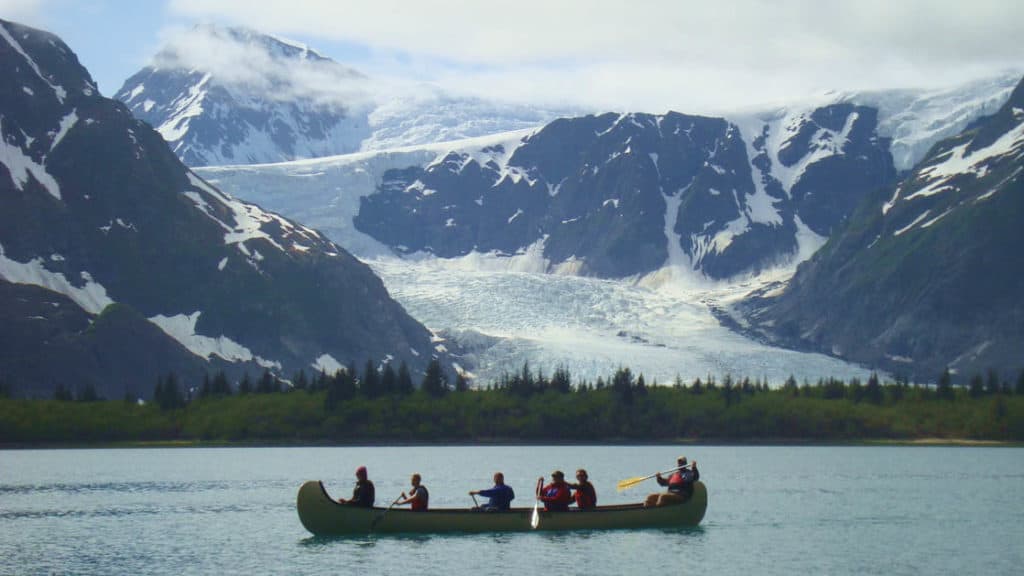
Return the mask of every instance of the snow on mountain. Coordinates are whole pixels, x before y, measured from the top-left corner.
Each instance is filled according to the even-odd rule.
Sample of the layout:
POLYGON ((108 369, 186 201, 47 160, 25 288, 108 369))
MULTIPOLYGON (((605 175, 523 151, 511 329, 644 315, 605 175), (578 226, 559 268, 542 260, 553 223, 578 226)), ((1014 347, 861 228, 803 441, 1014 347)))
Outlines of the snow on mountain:
POLYGON ((171 40, 156 56, 151 64, 128 79, 116 95, 137 117, 152 124, 187 165, 196 166, 276 162, 453 140, 538 126, 571 110, 554 110, 454 96, 431 85, 377 81, 332 60, 303 45, 246 29, 201 25, 171 40))
POLYGON ((938 142, 897 185, 872 193, 839 233, 798 272, 786 288, 755 296, 738 306, 755 333, 778 343, 830 352, 916 378, 934 379, 948 367, 959 381, 992 369, 1003 380, 1019 373, 1024 311, 1020 296, 1024 288, 1024 258, 1021 251, 1024 201, 1024 84, 1021 80, 997 112, 975 121, 964 132, 938 142))
MULTIPOLYGON (((593 378, 624 362, 662 381, 679 373, 686 377, 727 372, 754 376, 761 371, 777 382, 790 374, 813 379, 823 375, 863 375, 862 368, 824 357, 785 352, 737 337, 718 325, 715 311, 762 283, 784 280, 822 245, 830 228, 847 217, 864 196, 895 181, 890 133, 906 148, 902 162, 918 162, 927 141, 957 122, 972 121, 1006 99, 1008 79, 992 80, 994 97, 983 82, 951 90, 870 96, 887 105, 876 109, 860 96, 829 94, 815 100, 765 112, 738 113, 721 122, 722 134, 682 156, 661 144, 684 133, 688 142, 696 138, 685 118, 630 114, 559 120, 557 129, 543 128, 561 136, 541 147, 541 129, 448 143, 268 165, 208 167, 197 171, 233 194, 310 223, 370 262, 402 305, 435 331, 441 331, 475 355, 477 374, 490 378, 527 360, 550 369, 563 362, 577 375, 593 378), (473 224, 472 211, 492 208, 483 229, 501 231, 548 216, 552 227, 579 226, 587 213, 550 207, 572 194, 572 178, 604 177, 624 185, 601 193, 597 180, 576 189, 583 193, 566 207, 592 206, 595 213, 617 218, 648 217, 633 227, 658 233, 645 250, 624 250, 620 257, 635 264, 638 254, 660 254, 657 265, 623 282, 578 276, 584 265, 577 251, 552 258, 553 233, 524 234, 514 242, 489 246, 472 241, 438 259, 439 237, 473 224), (410 215, 437 209, 429 225, 440 235, 416 246, 392 238, 383 244, 351 224, 367 203, 385 198, 405 204, 410 215), (788 235, 784 244, 752 243, 744 249, 761 263, 755 276, 720 282, 701 265, 718 257, 755 225, 788 235), (647 187, 653 204, 628 205, 629 192, 647 187), (726 155, 729 129, 741 147, 726 155), (543 210, 532 210, 524 198, 549 206, 543 210), (943 106, 955 104, 958 114, 943 114, 943 106), (927 125, 928 134, 914 132, 927 125)), ((411 223, 380 221, 400 231, 422 230, 411 223)))
POLYGON ((156 379, 173 371, 184 385, 197 385, 203 373, 224 369, 231 375, 269 368, 284 377, 319 366, 386 358, 406 362, 414 373, 423 369, 433 353, 444 359, 428 331, 393 301, 371 269, 316 231, 223 193, 184 167, 153 128, 133 117, 122 103, 101 96, 71 50, 52 34, 0 20, 0 72, 6 81, 0 95, 0 243, 0 374, 19 394, 49 396, 57 382, 94 385, 105 397, 148 396, 156 379))

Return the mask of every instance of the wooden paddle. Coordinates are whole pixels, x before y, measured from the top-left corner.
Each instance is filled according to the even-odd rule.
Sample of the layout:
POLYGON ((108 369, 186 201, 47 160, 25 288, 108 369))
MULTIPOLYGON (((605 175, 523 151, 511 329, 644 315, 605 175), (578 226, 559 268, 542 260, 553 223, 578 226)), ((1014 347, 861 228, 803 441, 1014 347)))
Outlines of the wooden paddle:
POLYGON ((538 508, 540 501, 540 490, 542 486, 543 482, 543 478, 539 478, 538 481, 535 494, 536 496, 535 502, 532 513, 531 520, 531 527, 536 530, 539 526, 540 521, 539 508, 538 508))
POLYGON ((406 496, 404 491, 389 505, 390 506, 386 509, 371 522, 370 530, 373 530, 375 527, 384 517, 391 509, 394 506, 402 499, 406 496))
POLYGON ((654 477, 660 474, 665 474, 686 468, 690 465, 686 465, 677 467, 672 469, 641 477, 636 477, 623 480, 617 483, 617 491, 622 491, 632 487, 646 480, 654 477))

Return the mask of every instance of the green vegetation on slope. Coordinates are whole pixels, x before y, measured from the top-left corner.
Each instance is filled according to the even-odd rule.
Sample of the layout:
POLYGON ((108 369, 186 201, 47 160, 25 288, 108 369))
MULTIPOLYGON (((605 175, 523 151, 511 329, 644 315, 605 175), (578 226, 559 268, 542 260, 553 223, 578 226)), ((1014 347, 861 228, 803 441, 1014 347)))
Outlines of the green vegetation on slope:
POLYGON ((975 378, 972 388, 954 388, 941 381, 938 387, 918 387, 895 383, 826 380, 799 385, 792 379, 772 390, 765 382, 737 381, 726 375, 721 382, 696 380, 688 385, 678 381, 669 386, 649 385, 624 368, 610 379, 568 387, 568 373, 558 370, 550 379, 524 371, 483 390, 426 382, 420 390, 374 391, 361 384, 377 378, 358 380, 341 371, 332 378, 322 375, 303 387, 277 393, 260 384, 249 394, 200 394, 190 401, 141 404, 125 401, 24 400, 0 398, 0 443, 94 443, 132 441, 169 441, 337 443, 519 440, 524 441, 773 441, 820 441, 911 440, 925 438, 1024 441, 1024 380, 1012 385, 975 378))

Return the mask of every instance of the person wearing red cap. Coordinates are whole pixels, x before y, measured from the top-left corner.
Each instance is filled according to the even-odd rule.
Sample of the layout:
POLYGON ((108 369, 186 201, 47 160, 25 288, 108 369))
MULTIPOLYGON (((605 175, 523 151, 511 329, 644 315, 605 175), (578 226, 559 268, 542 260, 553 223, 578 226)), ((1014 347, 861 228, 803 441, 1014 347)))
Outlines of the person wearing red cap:
POLYGON ((338 502, 342 504, 363 507, 372 507, 375 500, 375 488, 372 482, 368 478, 366 466, 359 466, 355 471, 357 482, 353 492, 352 498, 347 500, 343 498, 339 498, 338 502))

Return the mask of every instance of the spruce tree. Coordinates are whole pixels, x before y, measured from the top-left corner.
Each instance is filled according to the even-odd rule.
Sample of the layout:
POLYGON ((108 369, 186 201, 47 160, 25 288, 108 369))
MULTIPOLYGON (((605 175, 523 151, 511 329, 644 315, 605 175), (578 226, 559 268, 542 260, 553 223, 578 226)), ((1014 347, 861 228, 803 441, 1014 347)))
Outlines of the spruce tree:
POLYGON ((946 367, 939 379, 937 387, 937 395, 939 399, 950 400, 954 399, 954 393, 952 387, 952 380, 950 371, 948 367, 946 367))
POLYGON ((226 375, 223 370, 219 370, 214 376, 211 386, 211 394, 215 396, 229 396, 233 393, 231 387, 226 375))
POLYGON ((882 403, 884 396, 877 373, 873 372, 872 373, 868 380, 864 394, 866 401, 872 404, 878 405, 882 403))
POLYGON ((398 392, 398 377, 391 363, 390 362, 385 365, 381 378, 380 386, 382 394, 391 395, 398 392))
POLYGON ((1015 393, 1018 395, 1024 395, 1024 369, 1022 369, 1018 377, 1016 382, 1015 393))
POLYGON ((456 374, 455 391, 461 393, 469 391, 469 384, 465 376, 461 371, 456 374))
POLYGON ((969 380, 969 396, 972 398, 978 398, 984 395, 985 390, 982 376, 980 374, 976 374, 969 380))
POLYGON ((375 363, 372 359, 368 359, 365 365, 359 391, 368 398, 376 398, 381 395, 380 380, 375 363))
POLYGON ((247 370, 243 375, 242 379, 239 384, 239 395, 246 395, 252 393, 252 384, 249 376, 247 370))
POLYGON ((398 393, 402 395, 406 395, 410 394, 414 391, 414 387, 408 366, 404 360, 403 360, 400 365, 398 373, 398 393))
POLYGON ((447 379, 442 370, 438 359, 433 358, 428 366, 421 385, 421 389, 430 395, 436 397, 440 397, 447 393, 448 389, 447 379))
POLYGON ((986 386, 986 393, 992 395, 998 394, 1001 390, 998 373, 995 369, 990 368, 987 373, 986 386))

